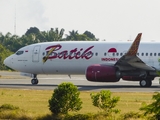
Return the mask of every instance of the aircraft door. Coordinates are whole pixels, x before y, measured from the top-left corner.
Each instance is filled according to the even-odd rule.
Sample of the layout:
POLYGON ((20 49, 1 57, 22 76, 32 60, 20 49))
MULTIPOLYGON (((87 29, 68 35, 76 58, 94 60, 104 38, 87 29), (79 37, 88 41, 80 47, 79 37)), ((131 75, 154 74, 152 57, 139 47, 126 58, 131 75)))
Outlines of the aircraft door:
POLYGON ((42 46, 35 46, 33 50, 32 59, 33 62, 39 62, 39 58, 40 48, 42 46))

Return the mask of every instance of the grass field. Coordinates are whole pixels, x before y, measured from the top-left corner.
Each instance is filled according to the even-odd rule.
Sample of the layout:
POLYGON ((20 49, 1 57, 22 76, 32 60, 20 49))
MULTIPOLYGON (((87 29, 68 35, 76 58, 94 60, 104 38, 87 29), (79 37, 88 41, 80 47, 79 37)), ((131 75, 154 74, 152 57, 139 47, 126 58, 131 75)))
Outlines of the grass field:
MULTIPOLYGON (((48 100, 51 98, 53 91, 49 90, 29 90, 11 89, 4 89, 0 88, 0 105, 5 104, 11 104, 15 106, 17 106, 21 109, 25 110, 34 116, 42 116, 50 113, 48 106, 48 100)), ((154 93, 150 92, 152 93, 143 92, 145 93, 137 92, 114 92, 113 91, 112 96, 118 96, 120 97, 120 101, 118 103, 117 108, 121 110, 121 113, 125 113, 130 111, 134 111, 139 112, 139 108, 141 107, 141 103, 143 102, 150 103, 152 102, 152 96, 154 93)), ((90 94, 92 92, 84 91, 80 93, 80 98, 82 99, 83 103, 83 108, 77 113, 95 113, 99 111, 99 109, 93 106, 91 101, 90 94)))

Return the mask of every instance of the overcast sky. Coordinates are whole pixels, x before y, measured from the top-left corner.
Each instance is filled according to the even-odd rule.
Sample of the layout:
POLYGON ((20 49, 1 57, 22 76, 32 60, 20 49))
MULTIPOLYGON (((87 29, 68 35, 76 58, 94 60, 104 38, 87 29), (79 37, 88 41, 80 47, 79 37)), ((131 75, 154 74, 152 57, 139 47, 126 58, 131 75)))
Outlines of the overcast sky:
POLYGON ((105 39, 106 40, 112 40, 116 41, 119 40, 123 40, 134 39, 139 32, 143 32, 142 39, 144 41, 153 40, 160 41, 160 0, 0 0, 0 30, 4 35, 8 32, 13 34, 15 33, 20 36, 26 32, 30 27, 36 27, 43 31, 51 30, 49 29, 58 27, 59 29, 64 28, 65 30, 65 34, 69 34, 69 31, 76 30, 81 34, 87 30, 91 32, 98 38, 101 40, 105 39), (16 32, 14 27, 16 21, 16 32))

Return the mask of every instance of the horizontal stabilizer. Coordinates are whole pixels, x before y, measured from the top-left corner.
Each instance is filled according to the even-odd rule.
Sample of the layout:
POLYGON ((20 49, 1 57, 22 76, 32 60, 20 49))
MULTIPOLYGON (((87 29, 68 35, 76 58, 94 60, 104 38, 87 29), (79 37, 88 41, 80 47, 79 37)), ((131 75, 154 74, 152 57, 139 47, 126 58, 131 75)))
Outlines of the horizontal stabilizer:
POLYGON ((155 69, 150 66, 149 66, 144 63, 141 63, 133 62, 128 64, 132 65, 130 66, 137 68, 145 70, 149 70, 154 71, 155 69))

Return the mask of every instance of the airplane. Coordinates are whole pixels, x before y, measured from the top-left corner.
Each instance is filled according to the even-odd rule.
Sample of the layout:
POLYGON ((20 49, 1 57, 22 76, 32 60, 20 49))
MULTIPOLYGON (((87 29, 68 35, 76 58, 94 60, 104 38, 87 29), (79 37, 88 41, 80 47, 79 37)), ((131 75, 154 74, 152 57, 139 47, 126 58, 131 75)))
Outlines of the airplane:
POLYGON ((23 73, 32 74, 33 76, 31 82, 34 85, 38 84, 37 74, 65 74, 69 75, 77 74, 81 74, 85 75, 88 81, 97 82, 117 82, 121 79, 128 81, 139 81, 140 87, 150 87, 154 78, 159 76, 160 72, 160 43, 154 42, 143 42, 140 44, 142 33, 139 33, 136 37, 133 43, 128 41, 124 42, 120 41, 120 42, 95 41, 66 41, 48 42, 38 43, 26 46, 21 48, 16 52, 4 60, 4 64, 9 67, 15 70, 23 73))

